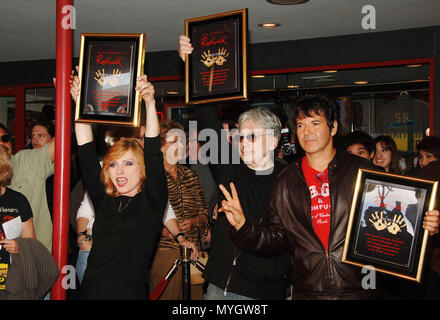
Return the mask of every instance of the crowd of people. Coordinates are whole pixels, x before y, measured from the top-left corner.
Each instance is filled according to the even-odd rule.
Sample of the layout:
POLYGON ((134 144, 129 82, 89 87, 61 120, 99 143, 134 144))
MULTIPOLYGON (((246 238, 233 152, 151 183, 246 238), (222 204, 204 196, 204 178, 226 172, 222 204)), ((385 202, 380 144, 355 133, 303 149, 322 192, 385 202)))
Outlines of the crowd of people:
MULTIPOLYGON (((440 214, 438 210, 427 211, 423 219, 423 228, 431 234, 423 282, 416 285, 387 276, 378 277, 376 289, 362 287, 362 273, 359 267, 341 262, 358 169, 363 168, 401 174, 399 153, 396 144, 390 136, 382 135, 374 138, 363 132, 352 132, 342 138, 343 144, 336 146, 335 139, 338 133, 339 115, 337 102, 319 93, 302 96, 292 102, 291 127, 299 152, 287 161, 278 156, 282 125, 278 116, 265 109, 251 109, 239 115, 235 132, 222 130, 221 120, 209 116, 202 119, 205 128, 215 129, 219 137, 227 136, 229 155, 238 154, 241 161, 206 163, 198 152, 201 148, 197 133, 189 132, 182 140, 183 125, 173 121, 158 121, 153 86, 144 75, 137 79, 136 89, 142 97, 145 107, 145 124, 138 128, 110 132, 105 152, 98 153, 91 124, 75 123, 76 153, 82 178, 74 181, 82 186, 72 228, 77 236, 70 249, 76 268, 80 299, 146 299, 166 275, 168 269, 180 255, 181 247, 190 248, 194 261, 202 254, 209 255, 203 275, 206 282, 203 299, 215 300, 344 299, 438 298, 440 286, 440 255, 439 232, 440 214), (188 166, 178 163, 186 156, 193 160, 188 166)), ((0 124, 0 223, 21 217, 22 231, 18 239, 8 239, 2 229, 0 262, 9 265, 8 273, 13 274, 15 265, 9 262, 20 256, 28 245, 22 239, 40 242, 47 254, 52 250, 52 227, 50 195, 46 197, 48 181, 54 170, 54 134, 50 122, 38 121, 32 129, 32 149, 25 149, 14 155, 8 130, 0 124)), ((406 175, 440 181, 440 138, 428 135, 416 145, 418 165, 406 175)), ((49 267, 39 270, 40 291, 17 296, 7 277, 0 299, 45 298, 59 274, 49 256, 40 254, 32 259, 44 259, 49 267)), ((160 295, 160 299, 182 300, 182 279, 176 274, 160 295)), ((178 53, 183 61, 193 50, 189 38, 180 36, 178 53)), ((71 94, 74 101, 78 98, 80 85, 79 76, 71 75, 71 94)), ((222 160, 225 150, 219 143, 213 152, 222 160)))

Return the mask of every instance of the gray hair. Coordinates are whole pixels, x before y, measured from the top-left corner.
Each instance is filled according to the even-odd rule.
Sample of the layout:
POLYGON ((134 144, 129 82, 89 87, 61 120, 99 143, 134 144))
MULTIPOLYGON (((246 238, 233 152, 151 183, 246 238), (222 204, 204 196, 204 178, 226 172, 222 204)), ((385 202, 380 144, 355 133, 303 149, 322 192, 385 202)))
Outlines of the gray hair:
POLYGON ((282 127, 280 119, 272 112, 268 110, 260 108, 256 108, 247 111, 241 114, 238 120, 239 127, 241 127, 242 123, 247 120, 251 120, 261 126, 265 129, 273 130, 274 135, 280 140, 281 132, 282 127))

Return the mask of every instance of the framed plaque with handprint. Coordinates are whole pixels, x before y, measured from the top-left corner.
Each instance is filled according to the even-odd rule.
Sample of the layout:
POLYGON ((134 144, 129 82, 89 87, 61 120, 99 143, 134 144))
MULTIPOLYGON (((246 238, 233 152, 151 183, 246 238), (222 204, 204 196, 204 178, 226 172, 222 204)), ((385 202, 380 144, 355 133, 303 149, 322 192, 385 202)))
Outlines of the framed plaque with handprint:
POLYGON ((80 95, 76 105, 75 122, 97 123, 132 126, 139 126, 140 118, 140 106, 142 101, 139 93, 135 91, 136 78, 143 74, 145 51, 145 34, 109 34, 81 33, 81 48, 79 65, 80 95))
POLYGON ((185 20, 185 35, 190 38, 194 50, 185 61, 186 104, 199 104, 230 100, 247 100, 247 9, 233 11, 185 20))
POLYGON ((428 238, 428 232, 423 227, 423 221, 426 211, 434 209, 438 186, 438 182, 414 178, 372 170, 359 169, 355 189, 347 231, 342 261, 348 263, 364 267, 372 267, 377 271, 419 282, 421 281, 423 265, 428 238))

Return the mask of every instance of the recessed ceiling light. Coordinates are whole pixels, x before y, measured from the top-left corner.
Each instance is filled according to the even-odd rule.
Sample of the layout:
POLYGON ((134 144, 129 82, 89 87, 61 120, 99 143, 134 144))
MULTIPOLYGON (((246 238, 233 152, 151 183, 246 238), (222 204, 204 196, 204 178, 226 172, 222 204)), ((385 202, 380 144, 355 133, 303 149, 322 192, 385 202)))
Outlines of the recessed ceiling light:
POLYGON ((266 28, 276 28, 280 26, 282 24, 278 23, 261 23, 263 24, 258 24, 259 27, 266 28))
POLYGON ((287 88, 299 88, 299 86, 297 85, 287 85, 287 88))
POLYGON ((337 70, 326 70, 322 72, 326 73, 336 73, 339 71, 337 70))
POLYGON ((265 0, 268 2, 272 4, 283 5, 293 5, 300 4, 310 1, 308 0, 265 0))
POLYGON ((175 95, 180 93, 176 91, 175 91, 167 91, 166 93, 170 95, 175 95))
POLYGON ((412 67, 410 68, 415 67, 420 67, 423 65, 421 64, 409 64, 411 65, 405 65, 408 67, 412 67))
POLYGON ((354 84, 358 84, 359 85, 364 84, 368 84, 368 81, 355 81, 354 84))
POLYGON ((253 75, 250 77, 255 78, 263 78, 266 76, 264 75, 253 75))

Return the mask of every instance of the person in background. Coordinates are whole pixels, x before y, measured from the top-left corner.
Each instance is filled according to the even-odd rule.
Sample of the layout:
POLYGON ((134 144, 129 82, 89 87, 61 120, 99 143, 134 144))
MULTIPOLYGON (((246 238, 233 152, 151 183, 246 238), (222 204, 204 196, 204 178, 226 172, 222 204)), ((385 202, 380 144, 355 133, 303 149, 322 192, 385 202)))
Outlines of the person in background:
POLYGON ((46 179, 54 173, 54 163, 53 165, 55 150, 53 139, 42 148, 38 149, 30 149, 22 150, 15 154, 12 154, 12 149, 11 138, 7 129, 4 125, 0 123, 0 146, 5 147, 7 153, 10 158, 10 164, 13 170, 14 174, 11 181, 10 188, 11 189, 21 193, 26 197, 31 206, 33 214, 33 220, 36 238, 52 253, 52 223, 46 195, 46 179))
MULTIPOLYGON (((151 270, 151 281, 154 288, 165 275, 176 259, 180 258, 180 249, 178 244, 180 238, 185 239, 197 245, 197 250, 203 251, 204 247, 205 237, 207 233, 208 211, 207 205, 201 185, 197 174, 185 166, 177 163, 183 158, 185 148, 182 142, 184 135, 183 126, 177 122, 170 120, 165 120, 160 122, 160 129, 161 147, 168 186, 169 202, 175 214, 179 229, 177 233, 173 232, 165 225, 156 251, 151 270)), ((180 300, 183 298, 182 291, 182 281, 181 272, 177 272, 169 282, 160 299, 165 300, 180 300)))
POLYGON ((20 217, 22 226, 21 238, 36 238, 33 222, 33 214, 29 203, 25 196, 20 193, 13 190, 8 187, 12 179, 13 171, 9 161, 9 155, 7 149, 3 147, 0 147, 0 245, 1 249, 0 255, 5 258, 5 253, 10 254, 19 254, 19 248, 16 240, 12 239, 7 239, 3 227, 3 223, 7 222, 13 219, 20 217))
POLYGON ((93 235, 92 230, 95 217, 94 209, 89 196, 87 192, 85 192, 83 201, 78 209, 76 218, 77 226, 77 244, 79 248, 78 255, 76 262, 76 273, 80 284, 82 283, 85 271, 87 267, 87 262, 93 242, 93 235))
POLYGON ((390 136, 382 135, 375 138, 374 141, 375 149, 373 161, 373 165, 384 168, 385 172, 396 173, 400 173, 399 162, 399 155, 397 147, 395 142, 390 136))
MULTIPOLYGON (((419 166, 414 169, 409 175, 419 178, 429 180, 440 181, 440 138, 436 136, 426 136, 416 145, 416 149, 418 152, 418 162, 419 166)), ((430 240, 426 257, 426 267, 424 273, 424 277, 422 281, 422 287, 417 291, 418 295, 417 298, 431 299, 440 300, 440 235, 437 235, 430 240)), ((440 195, 438 192, 437 203, 440 203, 440 195)))
POLYGON ((360 131, 355 131, 348 134, 344 137, 345 147, 346 151, 350 153, 364 158, 371 161, 373 159, 375 152, 375 146, 373 138, 368 134, 364 132, 360 131))
POLYGON ((212 213, 217 203, 217 187, 213 176, 207 160, 204 155, 199 152, 202 144, 198 139, 198 133, 195 129, 194 131, 189 131, 187 140, 186 151, 188 167, 192 170, 196 172, 199 178, 202 187, 204 192, 204 195, 208 205, 208 212, 212 213))
POLYGON ((31 141, 33 150, 34 149, 39 149, 43 148, 46 144, 53 140, 55 136, 55 127, 52 122, 50 122, 46 120, 39 120, 33 124, 31 136, 32 140, 31 141))
MULTIPOLYGON (((31 138, 31 145, 32 149, 40 149, 50 142, 54 140, 55 134, 55 127, 53 123, 45 119, 41 119, 36 122, 32 125, 31 138)), ((48 207, 50 214, 52 220, 53 218, 53 205, 54 177, 54 173, 47 178, 45 183, 46 191, 46 195, 48 207)))
POLYGON ((416 145, 416 149, 418 153, 418 163, 421 168, 423 168, 432 162, 440 160, 440 138, 435 136, 426 136, 416 145))
MULTIPOLYGON (((430 239, 425 260, 424 276, 421 284, 406 281, 402 279, 380 274, 378 276, 378 281, 382 282, 381 299, 391 299, 398 300, 405 299, 439 299, 438 293, 440 288, 440 239, 438 234, 430 239)), ((426 136, 415 146, 418 153, 418 166, 406 174, 408 176, 430 180, 440 180, 440 142, 440 138, 433 136, 426 136)), ((404 214, 413 227, 416 221, 418 211, 416 206, 409 205, 404 214)), ((436 203, 440 203, 440 196, 436 203)))

